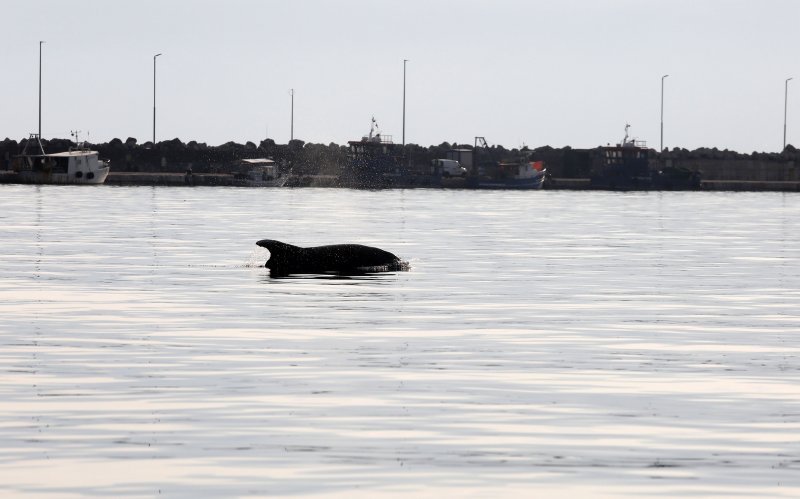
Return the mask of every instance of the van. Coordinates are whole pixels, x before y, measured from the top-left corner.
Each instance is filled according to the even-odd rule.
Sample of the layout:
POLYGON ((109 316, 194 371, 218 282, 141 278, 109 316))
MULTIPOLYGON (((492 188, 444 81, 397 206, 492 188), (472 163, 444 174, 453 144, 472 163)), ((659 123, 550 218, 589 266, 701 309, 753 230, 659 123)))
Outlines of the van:
POLYGON ((447 159, 434 159, 432 162, 432 170, 434 174, 440 173, 444 177, 466 177, 467 171, 458 161, 447 159))

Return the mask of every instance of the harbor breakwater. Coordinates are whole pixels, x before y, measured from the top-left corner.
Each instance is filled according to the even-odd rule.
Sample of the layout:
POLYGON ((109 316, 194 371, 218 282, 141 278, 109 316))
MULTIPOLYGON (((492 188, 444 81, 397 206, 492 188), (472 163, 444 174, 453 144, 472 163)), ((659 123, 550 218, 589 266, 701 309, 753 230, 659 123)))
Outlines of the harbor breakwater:
MULTIPOLYGON (((290 177, 289 186, 337 186, 336 180, 348 161, 349 147, 335 144, 315 144, 294 140, 287 144, 278 144, 268 138, 257 145, 251 141, 244 144, 230 142, 216 147, 193 141, 185 143, 177 139, 153 143, 138 144, 137 139, 129 138, 124 142, 117 138, 109 142, 89 145, 110 161, 113 168, 108 183, 147 185, 234 185, 234 177, 243 172, 243 159, 272 158, 279 172, 290 177)), ((705 188, 744 190, 800 190, 800 151, 790 145, 781 153, 755 152, 747 154, 713 148, 690 150, 676 148, 659 153, 651 149, 650 169, 679 168, 700 173, 705 188)), ((496 145, 480 151, 481 161, 495 161, 526 156, 535 161, 544 161, 550 178, 556 180, 549 186, 559 188, 586 188, 592 170, 602 159, 602 148, 584 149, 542 147, 531 149, 509 149, 496 145)), ((394 145, 396 155, 418 172, 425 172, 432 159, 443 158, 450 149, 472 149, 471 145, 445 143, 424 147, 414 144, 394 145)), ((20 141, 6 139, 0 142, 1 169, 8 170, 14 157, 21 153, 27 139, 20 141)), ((64 139, 42 140, 48 153, 64 151, 75 146, 74 142, 64 139)), ((431 184, 422 182, 423 187, 431 184)))

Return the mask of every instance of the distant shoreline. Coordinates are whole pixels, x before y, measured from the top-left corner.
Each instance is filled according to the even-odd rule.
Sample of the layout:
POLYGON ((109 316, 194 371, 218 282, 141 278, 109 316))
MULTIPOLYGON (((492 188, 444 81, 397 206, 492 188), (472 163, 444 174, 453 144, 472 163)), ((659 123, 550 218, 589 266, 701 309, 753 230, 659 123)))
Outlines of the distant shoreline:
MULTIPOLYGON (((107 183, 121 185, 185 185, 184 173, 191 170, 195 179, 194 185, 234 185, 233 176, 242 171, 242 159, 273 158, 280 173, 290 177, 289 187, 321 186, 333 187, 348 161, 349 147, 336 144, 313 144, 295 140, 287 144, 278 144, 268 138, 257 145, 251 142, 241 144, 230 142, 215 147, 193 141, 187 143, 174 139, 153 144, 149 142, 139 145, 135 138, 115 139, 107 143, 88 145, 111 163, 111 171, 107 183)), ((709 190, 761 190, 798 191, 800 183, 800 151, 789 144, 782 153, 741 153, 713 148, 702 148, 691 151, 677 148, 660 152, 650 149, 650 168, 654 170, 675 167, 702 173, 702 188, 709 190)), ((524 155, 534 161, 544 161, 548 174, 547 188, 564 189, 583 189, 602 148, 583 149, 543 147, 520 150, 494 145, 487 149, 478 149, 484 160, 497 160, 524 155)), ((436 146, 423 147, 415 144, 392 144, 393 150, 418 173, 426 171, 432 159, 444 158, 450 149, 472 149, 472 145, 443 143, 436 146)), ((11 160, 22 152, 26 139, 19 141, 6 139, 0 142, 0 170, 10 170, 11 160)), ((66 139, 42 140, 47 153, 65 151, 76 144, 66 139)), ((456 185, 440 185, 418 174, 413 183, 403 182, 395 187, 460 187, 456 185)), ((7 173, 0 176, 0 181, 10 182, 7 173)))
MULTIPOLYGON (((237 186, 233 174, 194 174, 190 185, 186 180, 186 175, 179 173, 162 173, 116 172, 111 171, 105 183, 106 185, 125 186, 147 186, 180 187, 198 186, 231 187, 237 186)), ((800 181, 715 180, 702 180, 699 191, 772 192, 800 192, 800 181)), ((550 178, 545 184, 544 190, 603 190, 590 187, 590 178, 550 178)), ((305 176, 289 182, 288 188, 331 188, 340 187, 333 176, 305 176)), ((453 184, 429 185, 397 185, 386 188, 395 188, 464 189, 463 185, 453 184)), ((0 184, 17 184, 14 180, 15 173, 10 171, 0 171, 0 184)), ((254 187, 240 186, 245 189, 254 187)))

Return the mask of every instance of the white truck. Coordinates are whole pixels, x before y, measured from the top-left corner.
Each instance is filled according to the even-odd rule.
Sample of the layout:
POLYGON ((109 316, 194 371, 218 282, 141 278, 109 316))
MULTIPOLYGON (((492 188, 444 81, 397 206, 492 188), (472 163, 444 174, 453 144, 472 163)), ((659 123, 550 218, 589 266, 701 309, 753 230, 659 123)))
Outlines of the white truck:
POLYGON ((440 173, 442 177, 467 177, 467 169, 460 165, 459 161, 447 159, 434 159, 432 162, 432 173, 436 174, 440 173))

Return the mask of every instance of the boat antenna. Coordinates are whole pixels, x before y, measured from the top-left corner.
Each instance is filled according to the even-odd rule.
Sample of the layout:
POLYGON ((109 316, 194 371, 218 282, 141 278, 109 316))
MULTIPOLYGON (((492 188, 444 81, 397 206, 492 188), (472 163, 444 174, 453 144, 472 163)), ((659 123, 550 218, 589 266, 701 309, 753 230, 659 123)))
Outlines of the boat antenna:
POLYGON ((371 140, 375 134, 375 136, 380 135, 379 127, 377 122, 374 117, 375 116, 372 116, 371 121, 371 125, 370 129, 369 138, 371 140))

